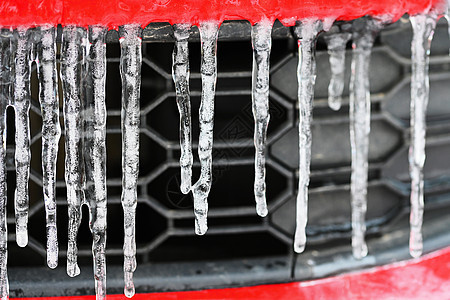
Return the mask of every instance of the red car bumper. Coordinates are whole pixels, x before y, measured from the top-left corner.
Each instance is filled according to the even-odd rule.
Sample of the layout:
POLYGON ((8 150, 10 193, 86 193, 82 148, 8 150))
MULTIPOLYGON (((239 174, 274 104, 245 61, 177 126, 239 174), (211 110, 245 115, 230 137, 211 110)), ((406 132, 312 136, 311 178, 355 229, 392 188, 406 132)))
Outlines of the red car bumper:
MULTIPOLYGON (((369 269, 362 271, 317 280, 282 284, 266 285, 238 288, 216 289, 198 291, 138 294, 134 296, 133 300, 156 299, 162 300, 177 299, 191 300, 211 299, 323 299, 450 299, 450 247, 432 253, 420 258, 369 269)), ((40 299, 57 300, 94 300, 96 296, 71 297, 22 298, 18 300, 36 300, 40 299)), ((128 299, 122 295, 110 295, 107 300, 128 299)))

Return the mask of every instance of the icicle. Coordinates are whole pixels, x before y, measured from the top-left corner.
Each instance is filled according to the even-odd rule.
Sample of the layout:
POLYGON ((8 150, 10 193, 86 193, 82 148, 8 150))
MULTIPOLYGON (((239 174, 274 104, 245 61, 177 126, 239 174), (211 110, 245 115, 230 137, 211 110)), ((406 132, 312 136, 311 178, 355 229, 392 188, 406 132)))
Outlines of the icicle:
POLYGON ((352 242, 353 254, 356 259, 361 259, 367 255, 367 246, 364 239, 366 229, 365 222, 365 216, 367 208, 368 157, 370 125, 370 106, 369 73, 370 57, 375 35, 379 27, 379 22, 371 19, 361 19, 359 23, 354 23, 353 42, 352 46, 353 52, 351 67, 350 94, 350 135, 352 159, 351 188, 352 228, 352 242))
POLYGON ((295 32, 298 38, 299 59, 297 72, 298 86, 299 125, 299 181, 298 186, 296 227, 294 243, 294 248, 295 252, 300 253, 304 251, 306 242, 306 233, 305 231, 307 222, 308 200, 308 190, 310 170, 311 150, 311 128, 315 78, 315 73, 316 69, 314 53, 316 38, 322 27, 322 22, 318 20, 306 20, 295 27, 295 32))
POLYGON ((105 142, 106 134, 106 106, 105 102, 106 66, 106 40, 107 28, 92 25, 89 29, 89 37, 90 43, 86 77, 87 85, 86 83, 87 91, 84 106, 84 127, 85 131, 84 142, 84 157, 85 163, 86 185, 85 196, 89 207, 90 217, 90 229, 93 236, 93 243, 92 248, 94 263, 94 274, 96 289, 97 300, 105 299, 106 295, 106 259, 105 255, 106 241, 106 225, 107 207, 106 182, 106 146, 105 142))
POLYGON ((7 273, 7 200, 6 169, 6 111, 11 94, 10 93, 10 81, 11 77, 9 73, 10 63, 10 30, 1 30, 0 33, 0 111, 0 295, 2 300, 6 300, 9 299, 9 287, 7 273))
POLYGON ((31 63, 30 58, 31 45, 30 34, 26 28, 18 28, 15 32, 15 69, 14 92, 15 126, 16 126, 15 141, 16 145, 15 153, 16 175, 15 204, 16 228, 16 241, 19 247, 25 247, 28 243, 28 234, 27 230, 29 201, 28 186, 30 171, 30 162, 31 158, 30 147, 30 139, 29 114, 31 93, 30 88, 31 63))
POLYGON ((350 38, 351 38, 351 34, 346 32, 339 32, 341 33, 336 33, 325 36, 325 40, 327 44, 330 64, 331 68, 331 79, 328 88, 328 104, 330 108, 336 111, 340 109, 342 100, 342 94, 344 89, 345 75, 345 61, 346 45, 350 38))
POLYGON ((181 155, 180 159, 181 173, 181 184, 180 189, 182 193, 186 194, 190 192, 192 181, 192 170, 193 158, 191 142, 192 142, 191 131, 191 110, 189 86, 189 76, 190 72, 189 67, 189 54, 188 43, 190 27, 192 27, 188 24, 179 24, 174 25, 175 45, 173 53, 173 69, 172 74, 175 85, 176 93, 176 99, 180 116, 180 139, 181 155))
POLYGON ((58 261, 58 248, 56 218, 56 201, 55 194, 56 172, 56 164, 58 147, 61 131, 59 121, 59 106, 56 64, 56 28, 44 26, 40 28, 40 40, 37 46, 37 60, 39 84, 39 98, 43 123, 42 130, 42 155, 43 187, 47 228, 47 263, 50 268, 56 268, 58 261))
POLYGON ((201 64, 201 71, 202 87, 201 102, 199 111, 200 131, 198 151, 201 167, 201 173, 199 179, 192 188, 194 199, 195 229, 196 234, 201 235, 205 234, 207 230, 207 218, 208 204, 207 199, 210 191, 212 179, 212 158, 213 136, 214 114, 214 108, 215 88, 217 76, 217 56, 216 58, 217 47, 218 31, 219 27, 217 23, 211 22, 207 22, 200 25, 201 49, 202 53, 201 64))
POLYGON ((265 165, 266 140, 268 123, 270 118, 269 111, 269 82, 270 60, 270 54, 272 41, 271 36, 273 23, 268 20, 263 20, 252 27, 253 64, 252 91, 252 105, 255 124, 254 138, 255 150, 255 172, 254 191, 257 214, 264 218, 268 213, 266 200, 265 165))
POLYGON ((63 100, 63 104, 65 131, 65 177, 67 192, 69 222, 68 237, 67 264, 67 274, 72 277, 77 276, 80 272, 77 262, 77 237, 78 231, 81 221, 81 206, 84 201, 83 169, 82 138, 82 104, 81 100, 82 84, 82 70, 85 57, 84 57, 86 45, 83 44, 86 33, 84 29, 73 26, 66 26, 63 30, 63 34, 61 56, 61 75, 63 92, 64 96, 63 100))
POLYGON ((428 15, 419 15, 410 17, 411 23, 413 28, 412 53, 411 99, 411 114, 410 118, 411 136, 411 141, 409 151, 409 158, 411 182, 411 205, 410 224, 411 228, 410 235, 410 253, 412 257, 419 257, 422 253, 423 248, 422 241, 422 229, 424 202, 423 185, 423 168, 425 160, 426 113, 429 95, 429 82, 428 71, 430 46, 436 24, 436 15, 432 14, 428 15))
POLYGON ((140 98, 141 68, 142 57, 141 48, 141 29, 139 25, 132 25, 125 25, 120 28, 120 45, 121 49, 120 70, 122 78, 122 151, 123 155, 122 164, 123 171, 122 180, 122 194, 121 198, 124 211, 124 229, 125 233, 124 244, 124 264, 125 296, 132 297, 135 292, 133 281, 133 273, 136 268, 135 218, 137 199, 137 185, 139 166, 139 139, 140 109, 139 96, 140 98))

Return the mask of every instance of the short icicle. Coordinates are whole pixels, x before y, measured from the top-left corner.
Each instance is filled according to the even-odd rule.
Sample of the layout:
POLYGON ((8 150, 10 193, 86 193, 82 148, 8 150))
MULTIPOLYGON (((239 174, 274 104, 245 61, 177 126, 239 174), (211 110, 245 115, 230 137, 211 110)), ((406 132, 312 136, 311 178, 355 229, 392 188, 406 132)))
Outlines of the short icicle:
POLYGON ((325 36, 325 40, 327 44, 330 64, 331 68, 331 79, 328 88, 328 104, 330 108, 336 111, 341 108, 343 89, 344 91, 345 77, 345 66, 346 44, 351 39, 351 34, 347 32, 340 32, 331 34, 325 36))
POLYGON ((379 21, 372 19, 359 19, 353 25, 353 29, 352 60, 351 67, 349 115, 350 115, 350 135, 352 164, 351 181, 352 234, 352 242, 353 256, 357 259, 361 259, 367 255, 368 250, 365 241, 365 230, 366 232, 365 218, 367 207, 368 165, 369 135, 370 131, 370 112, 369 67, 372 48, 375 36, 381 25, 379 21))
POLYGON ((424 202, 424 195, 423 168, 425 160, 426 117, 426 113, 429 96, 429 79, 428 75, 430 46, 436 24, 437 15, 431 13, 428 15, 418 15, 410 17, 413 30, 413 38, 411 46, 412 58, 411 92, 410 121, 411 139, 409 151, 409 165, 411 180, 411 193, 410 200, 411 204, 410 223, 410 239, 409 243, 410 255, 413 257, 419 257, 423 252, 422 229, 424 202))
POLYGON ((252 84, 252 104, 255 126, 254 134, 255 154, 255 169, 254 192, 255 197, 257 214, 262 217, 266 216, 268 212, 266 200, 266 186, 265 177, 266 173, 265 164, 266 142, 267 136, 267 129, 270 118, 269 109, 269 84, 270 62, 270 55, 272 40, 271 36, 273 23, 266 19, 252 26, 253 65, 252 84))
POLYGON ((142 30, 140 26, 135 24, 121 26, 119 30, 121 52, 120 65, 120 69, 122 81, 122 150, 123 155, 122 162, 122 193, 121 200, 124 212, 124 230, 125 234, 124 241, 124 276, 125 286, 124 293, 129 299, 134 295, 135 291, 133 280, 133 274, 136 268, 136 252, 135 229, 135 223, 137 200, 137 185, 139 169, 139 152, 140 96, 142 54, 141 51, 142 37, 142 30))
POLYGON ((84 201, 84 187, 82 141, 82 74, 84 65, 86 47, 85 42, 86 30, 73 26, 65 26, 63 30, 61 56, 61 74, 63 94, 63 108, 65 136, 65 177, 67 193, 68 211, 69 222, 68 231, 67 274, 71 277, 79 275, 80 271, 77 261, 77 239, 78 231, 81 221, 81 206, 84 201))
POLYGON ((7 272, 7 239, 8 235, 7 230, 7 189, 6 178, 7 174, 6 165, 6 111, 11 95, 10 81, 11 77, 9 73, 10 62, 10 49, 11 31, 2 29, 0 32, 0 110, 0 295, 2 300, 6 300, 9 299, 9 286, 7 272))
POLYGON ((85 195, 89 208, 90 218, 90 228, 93 239, 92 249, 93 255, 93 267, 97 300, 102 300, 106 298, 106 260, 105 253, 106 249, 107 209, 106 170, 106 105, 105 98, 106 92, 105 88, 106 84, 106 40, 107 28, 99 26, 89 26, 89 44, 90 44, 87 61, 86 84, 86 96, 83 103, 84 117, 84 155, 86 180, 85 195))
POLYGON ((208 196, 211 188, 212 178, 212 158, 213 136, 214 114, 214 108, 215 88, 217 76, 217 44, 219 25, 214 22, 207 22, 200 25, 201 51, 202 51, 201 60, 201 75, 202 85, 201 102, 199 111, 200 133, 198 147, 198 152, 201 168, 201 172, 200 177, 192 188, 194 198, 195 232, 198 236, 206 233, 207 229, 208 196))
POLYGON ((294 240, 294 251, 300 253, 304 251, 306 243, 306 230, 308 206, 308 190, 309 182, 312 138, 311 133, 312 111, 313 107, 314 89, 316 74, 315 56, 314 52, 316 39, 318 34, 322 28, 322 21, 307 19, 295 27, 295 33, 298 38, 298 49, 299 53, 297 74, 298 84, 299 127, 299 174, 298 191, 296 209, 296 228, 294 240))
POLYGON ((16 127, 15 139, 16 147, 15 153, 16 175, 15 205, 16 233, 16 241, 19 247, 25 247, 28 243, 28 234, 27 230, 28 224, 29 194, 28 184, 30 173, 30 163, 31 159, 30 144, 30 137, 29 116, 31 93, 30 86, 31 64, 30 57, 31 45, 30 32, 26 28, 20 27, 14 31, 15 51, 15 69, 14 92, 15 125, 16 127))
POLYGON ((42 160, 44 203, 45 201, 47 236, 47 263, 50 268, 56 268, 58 263, 58 246, 56 220, 56 199, 55 195, 56 179, 56 164, 58 149, 58 145, 61 133, 59 121, 59 106, 57 77, 56 60, 56 28, 48 26, 44 26, 39 29, 40 39, 37 45, 37 60, 39 87, 39 98, 43 123, 42 128, 42 160))
POLYGON ((191 24, 176 24, 174 26, 175 46, 173 52, 173 65, 172 74, 175 86, 176 94, 176 100, 180 116, 180 140, 181 154, 180 158, 181 176, 181 180, 180 189, 183 194, 187 194, 191 190, 192 178, 192 170, 193 158, 192 147, 191 124, 191 109, 189 85, 189 77, 190 73, 189 64, 189 55, 188 42, 191 24))

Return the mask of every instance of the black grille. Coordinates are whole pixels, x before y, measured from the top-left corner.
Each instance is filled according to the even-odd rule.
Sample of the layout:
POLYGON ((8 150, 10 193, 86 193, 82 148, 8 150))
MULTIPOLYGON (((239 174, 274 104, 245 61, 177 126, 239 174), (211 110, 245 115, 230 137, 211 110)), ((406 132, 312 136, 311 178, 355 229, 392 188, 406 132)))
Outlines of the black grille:
MULTIPOLYGON (((372 128, 370 139, 369 203, 367 214, 369 257, 358 263, 350 257, 350 144, 349 140, 348 99, 344 97, 344 104, 340 111, 334 112, 327 107, 327 86, 330 79, 328 57, 323 41, 319 38, 317 48, 317 72, 313 134, 307 252, 300 255, 293 255, 292 238, 295 224, 296 170, 298 164, 296 44, 289 29, 276 24, 271 57, 270 123, 268 133, 267 182, 268 217, 262 219, 256 215, 253 194, 253 119, 251 109, 251 78, 252 54, 249 36, 250 24, 243 22, 229 22, 222 26, 218 48, 218 74, 215 117, 213 167, 213 183, 209 199, 209 231, 205 236, 195 237, 191 195, 183 196, 179 190, 179 166, 178 115, 171 73, 171 55, 173 47, 170 26, 163 24, 151 24, 144 33, 141 100, 141 147, 137 218, 138 270, 136 274, 137 292, 157 290, 177 290, 271 282, 280 282, 324 276, 345 270, 407 258, 409 180, 407 158, 409 115, 410 51, 411 30, 409 24, 402 20, 386 28, 377 39, 371 60, 372 128)), ((61 139, 58 166, 58 234, 60 246, 60 266, 54 271, 45 269, 45 215, 43 203, 40 158, 40 110, 37 98, 37 79, 33 72, 33 96, 31 118, 32 140, 32 170, 30 184, 30 238, 28 248, 18 248, 14 241, 13 195, 14 187, 14 113, 8 110, 8 178, 10 251, 9 256, 11 294, 32 296, 92 293, 91 266, 91 235, 89 230, 87 209, 83 208, 84 217, 79 234, 79 252, 82 274, 79 278, 71 279, 65 275, 65 252, 67 245, 67 211, 64 180, 64 138, 61 139), (54 278, 51 291, 45 278, 54 278), (40 272, 37 281, 32 272, 40 272)), ((442 217, 450 208, 450 159, 446 159, 450 146, 450 103, 447 98, 450 93, 450 64, 446 23, 439 24, 431 50, 430 100, 428 118, 427 160, 425 166, 426 190, 425 249, 429 251, 447 244, 443 234, 449 218, 442 217)), ((123 229, 123 215, 120 203, 121 181, 119 46, 116 31, 109 32, 107 82, 107 144, 108 216, 107 251, 109 292, 121 292, 121 276, 123 229)), ((194 179, 198 178, 199 165, 196 154, 198 135, 198 110, 200 99, 200 46, 195 29, 190 46, 190 55, 194 150, 194 179)), ((346 64, 347 87, 350 74, 351 50, 349 46, 346 64)))

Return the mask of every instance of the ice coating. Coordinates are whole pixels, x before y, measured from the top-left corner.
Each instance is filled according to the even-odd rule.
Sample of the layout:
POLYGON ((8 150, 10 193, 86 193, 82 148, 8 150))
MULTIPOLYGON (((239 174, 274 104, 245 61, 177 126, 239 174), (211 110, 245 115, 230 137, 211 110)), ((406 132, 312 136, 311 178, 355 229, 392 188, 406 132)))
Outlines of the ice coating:
POLYGON ((141 65, 142 61, 141 44, 142 43, 140 26, 136 24, 122 26, 119 31, 120 37, 121 58, 120 59, 120 70, 122 81, 122 153, 122 193, 121 200, 124 212, 124 275, 125 287, 124 292, 126 296, 130 298, 134 295, 135 291, 133 280, 133 273, 136 268, 135 220, 137 201, 137 184, 139 168, 139 136, 140 114, 140 105, 141 65))
POLYGON ((411 193, 410 200, 411 204, 410 223, 410 233, 409 250, 412 257, 419 257, 422 253, 423 248, 422 239, 422 228, 424 204, 424 195, 423 168, 425 160, 426 117, 426 113, 429 96, 429 79, 428 75, 429 57, 430 46, 436 24, 437 15, 432 14, 427 15, 419 15, 410 17, 413 30, 413 38, 411 46, 412 60, 410 121, 411 141, 409 151, 409 164, 411 180, 411 193))
POLYGON ((305 20, 300 25, 295 26, 295 32, 298 38, 298 51, 299 51, 297 72, 298 86, 299 124, 299 173, 298 192, 296 206, 296 227, 294 241, 294 251, 300 253, 304 251, 306 243, 306 230, 308 206, 308 187, 310 178, 311 144, 312 140, 311 131, 312 113, 314 93, 314 87, 316 75, 315 55, 314 54, 316 38, 322 27, 322 22, 319 20, 305 20))
POLYGON ((267 129, 270 118, 269 109, 269 82, 270 60, 270 55, 272 40, 271 36, 273 23, 267 19, 253 25, 251 34, 252 38, 253 54, 252 96, 252 106, 255 124, 254 138, 255 150, 255 169, 254 192, 256 204, 256 210, 258 215, 265 217, 268 212, 266 200, 266 192, 265 173, 266 175, 265 161, 267 129))
POLYGON ((77 262, 77 239, 78 231, 81 221, 81 206, 84 201, 84 175, 83 156, 82 149, 83 145, 82 116, 82 79, 86 48, 86 30, 72 26, 68 26, 63 29, 61 56, 61 74, 63 94, 63 107, 65 138, 65 178, 67 193, 69 223, 68 234, 67 267, 67 274, 72 277, 77 276, 80 272, 77 262))
POLYGON ((191 127, 191 110, 189 84, 189 77, 190 73, 189 64, 189 55, 188 42, 191 26, 188 24, 176 24, 174 26, 175 46, 173 52, 173 65, 172 74, 175 86, 176 96, 176 100, 180 116, 180 142, 181 154, 180 158, 181 176, 181 182, 180 189, 183 194, 187 194, 191 190, 192 178, 192 167, 193 161, 191 127))
POLYGON ((364 236, 366 231, 365 218, 367 207, 368 162, 369 139, 370 127, 370 111, 371 105, 370 98, 369 69, 371 53, 375 35, 381 25, 378 21, 371 19, 362 19, 358 24, 354 24, 353 35, 351 71, 349 105, 351 154, 352 160, 351 187, 352 229, 352 242, 353 256, 357 259, 361 259, 366 256, 368 251, 364 236))
POLYGON ((212 157, 213 137, 214 115, 214 108, 215 88, 217 76, 217 42, 219 25, 214 22, 207 22, 200 25, 201 51, 201 77, 202 83, 201 102, 199 112, 200 134, 198 148, 198 152, 201 168, 200 179, 193 185, 192 190, 194 198, 195 232, 198 236, 206 233, 207 229, 208 196, 211 188, 212 178, 212 157))
POLYGON ((331 79, 328 88, 328 104, 330 108, 336 111, 340 109, 342 101, 342 94, 344 89, 345 79, 345 63, 346 43, 351 39, 351 34, 347 32, 339 32, 341 33, 336 33, 325 36, 324 38, 327 44, 330 64, 331 68, 331 79))
POLYGON ((105 253, 106 249, 107 209, 106 170, 106 107, 105 98, 106 92, 105 88, 106 84, 106 40, 107 28, 99 26, 89 26, 89 52, 87 53, 86 90, 86 94, 83 105, 84 128, 85 132, 84 137, 84 156, 86 183, 85 186, 85 198, 89 208, 90 217, 89 224, 93 239, 92 249, 93 255, 93 269, 95 281, 96 297, 97 300, 103 300, 106 296, 106 260, 105 253))
POLYGON ((29 111, 30 109, 30 87, 31 63, 30 59, 31 43, 30 32, 25 28, 21 27, 14 31, 15 55, 14 63, 15 67, 14 94, 15 124, 16 129, 15 136, 16 147, 15 152, 16 178, 15 201, 16 239, 18 246, 25 247, 28 243, 28 231, 27 233, 29 199, 28 190, 28 182, 30 174, 30 162, 31 158, 30 145, 29 111))
POLYGON ((39 29, 40 39, 36 46, 37 57, 36 61, 38 69, 39 89, 39 101, 41 106, 42 122, 42 155, 43 189, 46 214, 47 240, 47 263, 50 268, 56 268, 58 261, 58 246, 56 220, 56 201, 55 194, 56 172, 56 164, 58 149, 58 145, 61 133, 59 121, 59 106, 56 61, 56 29, 53 27, 44 26, 39 29))
POLYGON ((9 299, 9 287, 7 273, 7 239, 8 235, 7 230, 7 205, 6 164, 6 111, 11 94, 10 83, 11 78, 9 73, 10 59, 10 40, 11 34, 9 30, 1 30, 0 33, 0 111, 0 295, 2 300, 6 300, 9 299))

